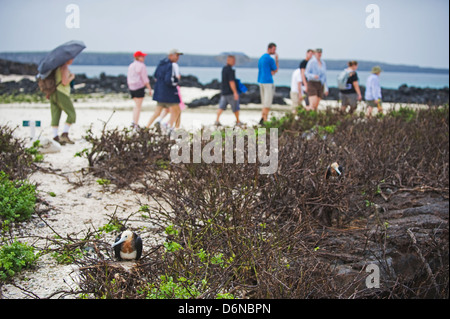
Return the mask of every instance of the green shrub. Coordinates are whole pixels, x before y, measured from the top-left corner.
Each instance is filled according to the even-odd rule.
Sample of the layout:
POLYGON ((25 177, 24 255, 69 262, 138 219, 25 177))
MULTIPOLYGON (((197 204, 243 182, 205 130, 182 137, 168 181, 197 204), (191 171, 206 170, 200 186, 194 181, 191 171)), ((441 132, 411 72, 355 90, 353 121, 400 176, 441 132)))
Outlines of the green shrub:
POLYGON ((417 112, 413 109, 406 107, 400 107, 399 110, 395 111, 395 109, 388 114, 392 117, 400 118, 407 122, 409 122, 413 120, 417 116, 417 112))
POLYGON ((33 267, 38 257, 34 252, 34 247, 28 245, 17 241, 15 241, 10 245, 4 245, 0 247, 0 281, 4 281, 10 277, 12 277, 23 269, 33 267))
POLYGON ((0 218, 7 222, 22 221, 28 219, 34 211, 36 202, 36 186, 31 184, 27 180, 21 181, 11 181, 6 173, 0 170, 0 218))
POLYGON ((181 277, 174 281, 173 277, 169 276, 161 275, 159 285, 155 284, 148 284, 148 286, 138 292, 144 294, 146 299, 188 299, 200 297, 201 293, 195 284, 185 278, 181 277))

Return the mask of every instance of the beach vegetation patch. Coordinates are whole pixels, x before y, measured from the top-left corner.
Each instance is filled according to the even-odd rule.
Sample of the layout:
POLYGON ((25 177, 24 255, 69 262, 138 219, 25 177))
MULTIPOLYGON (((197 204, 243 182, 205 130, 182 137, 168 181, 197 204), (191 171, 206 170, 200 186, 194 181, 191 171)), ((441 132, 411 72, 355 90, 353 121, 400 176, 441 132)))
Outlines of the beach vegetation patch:
POLYGON ((22 221, 28 219, 34 211, 36 203, 36 186, 25 180, 10 180, 8 175, 4 172, 0 170, 0 217, 4 225, 16 221, 22 221))
POLYGON ((4 281, 20 272, 24 269, 33 267, 39 255, 35 254, 35 248, 25 243, 20 242, 15 240, 10 244, 5 244, 0 247, 0 282, 4 281))

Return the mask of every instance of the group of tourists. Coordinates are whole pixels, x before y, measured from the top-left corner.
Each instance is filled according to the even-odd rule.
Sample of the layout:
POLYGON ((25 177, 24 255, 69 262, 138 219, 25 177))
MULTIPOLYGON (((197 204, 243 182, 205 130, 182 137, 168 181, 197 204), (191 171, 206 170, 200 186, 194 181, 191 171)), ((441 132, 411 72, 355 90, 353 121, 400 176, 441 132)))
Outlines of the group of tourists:
MULTIPOLYGON (((131 97, 135 102, 132 118, 132 127, 138 127, 139 120, 146 89, 157 103, 156 110, 146 125, 148 129, 154 122, 156 126, 164 125, 169 131, 180 127, 181 112, 185 107, 180 94, 179 82, 181 77, 177 62, 183 53, 176 49, 172 49, 164 59, 159 62, 154 74, 155 84, 152 91, 144 60, 147 54, 140 51, 134 53, 135 61, 130 64, 128 69, 127 82, 131 97), (170 113, 170 117, 167 123, 161 124, 163 120, 170 113)), ((315 50, 310 49, 306 51, 306 56, 292 75, 290 95, 294 113, 303 103, 306 110, 317 111, 321 100, 329 93, 327 81, 326 64, 322 57, 323 50, 319 48, 315 50)), ((54 140, 63 145, 67 143, 73 143, 68 134, 71 125, 75 123, 76 115, 73 105, 70 99, 70 84, 75 76, 69 72, 68 66, 74 61, 70 60, 56 70, 55 76, 57 84, 57 90, 50 96, 52 120, 52 129, 54 140), (58 127, 62 111, 68 115, 62 135, 58 136, 58 127)), ((276 43, 269 43, 267 50, 260 58, 258 62, 258 77, 257 82, 259 83, 262 109, 260 124, 266 123, 272 105, 275 92, 274 75, 279 71, 279 62, 276 43)), ((222 70, 221 92, 215 125, 220 126, 220 116, 229 104, 236 118, 236 126, 240 127, 244 124, 239 119, 240 103, 239 105, 240 84, 236 77, 235 65, 236 57, 231 54, 227 56, 226 63, 222 70)), ((358 65, 357 61, 350 61, 347 68, 342 71, 340 90, 341 111, 353 113, 357 109, 357 104, 362 98, 357 71, 358 65)), ((367 80, 365 98, 368 107, 367 116, 371 117, 373 108, 377 106, 378 112, 382 112, 381 103, 381 89, 379 81, 380 67, 375 66, 367 80)))
MULTIPOLYGON (((296 112, 296 108, 303 105, 303 100, 305 109, 317 111, 321 99, 329 93, 327 81, 326 68, 326 64, 322 57, 323 50, 319 48, 315 50, 308 49, 305 58, 300 64, 298 68, 292 73, 290 95, 294 112, 296 112)), ((349 109, 349 113, 354 113, 358 105, 358 101, 362 101, 362 95, 357 73, 358 65, 358 61, 348 61, 348 67, 339 74, 338 78, 339 98, 341 102, 341 112, 344 113, 349 109)), ((379 66, 374 66, 366 82, 365 100, 368 106, 367 113, 368 118, 372 116, 373 107, 377 107, 379 113, 382 113, 381 100, 381 88, 379 80, 379 76, 382 70, 379 66)))

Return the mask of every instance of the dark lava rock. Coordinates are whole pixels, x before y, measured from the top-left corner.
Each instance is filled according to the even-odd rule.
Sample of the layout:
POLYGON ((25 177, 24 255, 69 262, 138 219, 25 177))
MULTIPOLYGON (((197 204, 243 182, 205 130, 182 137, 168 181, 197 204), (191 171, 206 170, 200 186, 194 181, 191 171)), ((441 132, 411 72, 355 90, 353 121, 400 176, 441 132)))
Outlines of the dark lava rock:
POLYGON ((10 61, 8 60, 0 59, 0 74, 8 75, 12 74, 25 75, 37 75, 38 73, 36 64, 28 63, 22 63, 10 61))

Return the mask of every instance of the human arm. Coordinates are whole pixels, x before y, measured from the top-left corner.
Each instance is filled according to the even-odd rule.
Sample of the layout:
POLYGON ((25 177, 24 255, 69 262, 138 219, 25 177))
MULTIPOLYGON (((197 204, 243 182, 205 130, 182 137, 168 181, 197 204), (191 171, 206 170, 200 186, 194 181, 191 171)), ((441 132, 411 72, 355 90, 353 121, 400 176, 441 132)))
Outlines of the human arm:
POLYGON ((230 82, 229 80, 230 89, 232 90, 234 98, 236 101, 239 100, 239 95, 237 89, 235 80, 231 80, 230 82))
POLYGON ((147 88, 149 92, 149 96, 152 96, 152 89, 149 82, 144 85, 147 87, 147 88))
POLYGON ((71 73, 67 65, 63 65, 61 68, 61 82, 63 86, 65 86, 69 85, 71 81, 75 78, 75 75, 71 73))
POLYGON ((378 76, 376 76, 376 80, 374 84, 375 84, 374 92, 375 94, 376 100, 381 100, 382 98, 381 87, 380 85, 378 76))
POLYGON ((146 69, 145 67, 141 72, 140 74, 142 81, 149 92, 149 96, 152 96, 152 90, 149 79, 146 69))
POLYGON ((316 71, 316 66, 317 62, 311 59, 307 64, 306 66, 305 73, 306 79, 311 80, 309 79, 313 79, 313 78, 317 80, 319 77, 319 76, 316 71))
POLYGON ((272 69, 271 74, 274 75, 278 72, 279 66, 278 54, 275 54, 274 62, 276 63, 272 64, 272 69))
POLYGON ((302 68, 300 69, 301 73, 301 82, 303 85, 305 89, 306 92, 307 90, 307 82, 305 74, 305 68, 302 68))
POLYGON ((358 100, 361 100, 362 98, 361 91, 358 81, 354 81, 353 84, 353 86, 358 96, 358 100))
POLYGON ((322 69, 323 75, 322 73, 323 79, 324 92, 325 96, 328 96, 329 92, 329 90, 327 82, 326 68, 326 64, 323 60, 322 63, 322 69))

